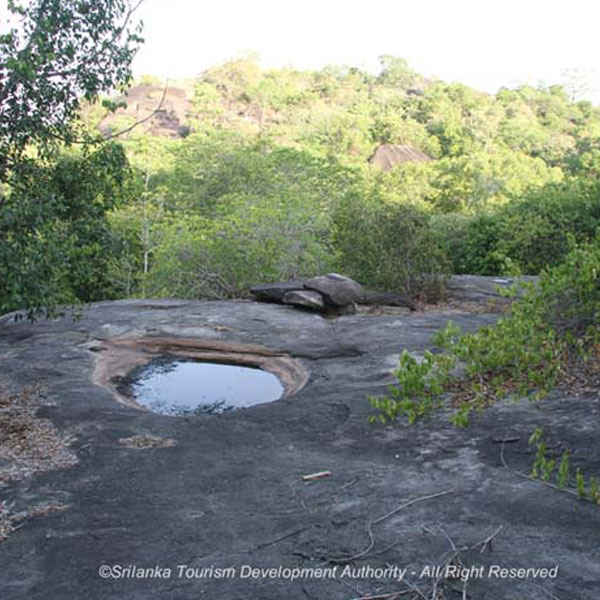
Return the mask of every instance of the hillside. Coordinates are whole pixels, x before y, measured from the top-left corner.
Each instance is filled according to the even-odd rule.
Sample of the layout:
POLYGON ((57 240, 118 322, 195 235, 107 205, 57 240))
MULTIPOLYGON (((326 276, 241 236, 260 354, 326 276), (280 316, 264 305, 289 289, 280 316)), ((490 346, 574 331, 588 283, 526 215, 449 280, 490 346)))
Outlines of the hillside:
MULTIPOLYGON (((124 96, 112 100, 128 104, 110 114, 98 104, 85 110, 84 122, 121 142, 131 166, 130 178, 114 197, 116 179, 89 170, 76 176, 81 190, 104 200, 107 207, 91 241, 85 225, 64 221, 62 260, 62 268, 51 262, 44 277, 58 286, 49 296, 85 300, 146 296, 243 298, 252 284, 342 272, 375 289, 401 292, 418 300, 435 300, 440 294, 442 279, 451 272, 490 275, 537 274, 546 266, 559 264, 569 250, 571 241, 590 242, 600 222, 597 176, 600 171, 600 109, 585 101, 573 102, 561 86, 540 87, 522 86, 489 95, 460 84, 426 79, 399 57, 381 56, 381 73, 374 75, 349 66, 328 67, 320 70, 265 69, 250 55, 210 68, 194 80, 169 82, 166 89, 158 79, 144 76, 124 96)), ((82 168, 76 153, 62 157, 56 168, 36 177, 48 190, 58 182, 59 191, 74 207, 79 198, 59 182, 82 168)), ((20 287, 1 300, 2 309, 9 310, 35 294, 30 277, 18 278, 20 287)), ((16 257, 24 250, 17 244, 6 249, 16 257)), ((87 199, 72 214, 94 207, 87 199)), ((39 260, 40 252, 30 247, 33 264, 39 260)))
POLYGON ((232 130, 246 135, 259 134, 286 145, 292 144, 347 160, 369 157, 376 146, 387 143, 408 145, 434 158, 457 157, 476 152, 492 153, 508 150, 543 160, 549 166, 567 166, 569 160, 590 149, 600 134, 600 112, 587 101, 571 102, 564 88, 558 85, 544 89, 525 85, 512 90, 504 89, 493 97, 460 84, 428 80, 411 70, 403 58, 382 57, 382 71, 377 77, 352 67, 329 67, 319 71, 265 70, 252 58, 241 58, 207 70, 194 81, 170 82, 164 102, 159 105, 164 87, 159 81, 148 77, 129 91, 127 108, 102 120, 102 127, 108 129, 116 120, 141 119, 160 106, 158 113, 137 131, 176 137, 208 128, 232 130))

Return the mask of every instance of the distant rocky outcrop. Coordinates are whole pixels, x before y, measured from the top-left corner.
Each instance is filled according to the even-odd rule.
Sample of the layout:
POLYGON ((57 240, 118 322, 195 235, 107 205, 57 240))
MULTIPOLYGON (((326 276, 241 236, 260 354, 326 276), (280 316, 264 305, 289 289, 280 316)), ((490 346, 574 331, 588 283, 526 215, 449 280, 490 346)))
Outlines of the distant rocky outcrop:
POLYGON ((389 170, 399 164, 410 162, 431 162, 433 159, 421 151, 406 145, 388 144, 382 144, 376 148, 373 154, 368 160, 370 164, 378 166, 385 171, 389 170))
POLYGON ((190 133, 187 123, 191 106, 191 102, 184 89, 172 86, 168 87, 165 94, 165 88, 160 85, 145 83, 133 87, 123 96, 115 100, 127 102, 127 108, 121 108, 105 117, 100 124, 101 131, 107 135, 119 131, 128 126, 128 120, 131 124, 149 118, 136 126, 136 131, 158 136, 174 138, 184 137, 190 133))

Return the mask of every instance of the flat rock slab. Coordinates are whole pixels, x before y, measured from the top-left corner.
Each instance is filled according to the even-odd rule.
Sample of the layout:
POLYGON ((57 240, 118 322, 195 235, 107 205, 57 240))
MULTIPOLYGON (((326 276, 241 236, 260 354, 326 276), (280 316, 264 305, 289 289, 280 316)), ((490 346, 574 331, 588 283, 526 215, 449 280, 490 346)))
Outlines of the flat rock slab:
MULTIPOLYGON (((372 570, 390 565, 402 568, 410 585, 425 588, 431 581, 422 569, 444 563, 456 547, 474 546, 492 535, 491 550, 462 552, 461 560, 470 567, 538 568, 559 566, 557 579, 471 578, 462 597, 462 581, 444 582, 445 598, 597 600, 600 596, 600 508, 515 474, 513 470, 530 471, 533 457, 526 440, 536 425, 558 444, 572 447, 571 461, 586 473, 600 475, 600 404, 596 393, 578 398, 552 397, 540 403, 505 403, 485 411, 467 430, 452 427, 443 413, 412 427, 369 425, 366 395, 382 393, 403 349, 419 354, 431 345, 430 338, 451 316, 433 312, 399 316, 348 316, 333 320, 284 306, 249 302, 125 301, 93 305, 78 322, 67 318, 30 324, 0 319, 0 383, 13 388, 37 382, 45 385, 51 405, 42 413, 72 437, 79 464, 0 489, 2 496, 20 507, 58 498, 69 509, 29 519, 0 546, 0 599, 5 600, 125 600, 195 600, 199 598, 237 600, 344 600, 409 591, 406 583, 372 570), (158 415, 118 402, 108 389, 92 384, 95 359, 109 341, 155 338, 190 340, 268 348, 273 356, 286 355, 300 362, 310 375, 302 390, 285 399, 220 416, 178 418, 158 415), (335 572, 306 571, 295 579, 278 567, 334 568, 335 572), (304 482, 303 476, 323 472, 331 475, 304 482), (249 567, 276 571, 250 572, 249 567), (505 463, 500 457, 503 438, 505 463)), ((451 319, 470 331, 494 321, 497 315, 452 313, 451 319)))
POLYGON ((446 282, 446 291, 448 298, 459 301, 476 303, 499 302, 506 302, 505 298, 499 296, 498 289, 504 290, 508 290, 511 286, 516 285, 518 295, 522 294, 527 288, 527 284, 536 284, 539 278, 535 276, 501 277, 496 277, 472 275, 454 275, 446 282))

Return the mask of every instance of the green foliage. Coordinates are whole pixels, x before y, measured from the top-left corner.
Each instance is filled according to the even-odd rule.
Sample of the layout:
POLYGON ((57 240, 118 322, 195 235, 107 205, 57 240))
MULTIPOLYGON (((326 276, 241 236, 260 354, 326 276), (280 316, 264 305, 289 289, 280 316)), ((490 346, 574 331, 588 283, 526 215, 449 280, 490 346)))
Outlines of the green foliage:
POLYGON ((32 161, 24 162, 11 172, 9 192, 0 212, 0 313, 26 308, 30 318, 46 313, 51 314, 62 304, 80 301, 86 302, 111 297, 112 284, 107 271, 108 260, 120 253, 120 245, 108 225, 105 215, 126 197, 129 178, 128 164, 121 146, 110 144, 88 155, 62 157, 52 164, 41 166, 32 161))
POLYGON ((562 180, 562 172, 556 168, 549 168, 541 159, 533 158, 518 152, 504 150, 492 152, 474 152, 453 158, 445 158, 431 165, 435 178, 433 184, 439 192, 432 202, 438 212, 471 212, 505 204, 545 185, 562 180))
MULTIPOLYGON (((395 374, 400 387, 407 377, 420 377, 422 387, 433 371, 437 382, 452 392, 457 409, 451 418, 456 425, 466 425, 471 412, 508 396, 529 397, 535 400, 543 398, 553 386, 567 371, 572 361, 585 360, 589 353, 598 351, 600 315, 600 238, 594 244, 572 250, 563 264, 543 273, 538 286, 529 285, 525 296, 511 305, 508 315, 501 317, 495 325, 484 327, 474 333, 461 333, 452 322, 435 335, 434 342, 446 352, 430 356, 433 364, 427 364, 427 372, 416 371, 408 362, 401 364, 395 374), (449 385, 447 380, 448 366, 454 364, 462 366, 462 375, 449 385)), ((549 464, 539 462, 535 467, 545 476, 550 468, 549 464)), ((412 382, 407 394, 418 394, 418 385, 412 382)), ((397 415, 392 411, 384 412, 384 419, 394 419, 397 415)), ((441 399, 443 389, 436 395, 441 399)))
POLYGON ((546 444, 540 441, 537 446, 536 456, 531 475, 533 479, 540 477, 542 481, 549 481, 555 466, 556 461, 552 459, 548 459, 546 455, 546 444))
POLYGON ((8 11, 17 18, 19 24, 0 37, 0 181, 5 181, 9 170, 19 163, 28 147, 34 145, 39 153, 46 155, 53 152, 59 141, 71 142, 75 135, 74 121, 78 114, 81 100, 95 101, 101 93, 108 92, 131 79, 130 63, 140 42, 139 28, 130 26, 131 8, 123 0, 35 0, 26 4, 8 1, 8 11))
POLYGON ((324 206, 333 203, 337 197, 344 193, 344 189, 352 180, 352 175, 332 162, 293 148, 278 147, 260 137, 248 137, 226 132, 191 135, 173 149, 174 165, 168 176, 167 184, 171 208, 211 216, 228 212, 228 204, 221 199, 229 195, 244 194, 259 196, 295 195, 312 198, 324 206))
MULTIPOLYGON (((140 42, 140 27, 130 25, 133 9, 124 0, 34 0, 25 4, 9 0, 6 7, 15 20, 10 30, 0 36, 0 313, 24 308, 29 318, 56 313, 60 305, 111 297, 115 292, 108 270, 109 261, 121 252, 120 243, 109 226, 106 216, 126 195, 130 175, 125 154, 119 146, 108 144, 90 152, 91 143, 100 136, 85 131, 79 115, 82 104, 95 102, 99 96, 129 82, 131 77, 130 63, 140 42), (81 153, 66 153, 65 147, 76 141, 83 143, 81 153)), ((113 111, 118 106, 109 100, 104 105, 113 111)))
POLYGON ((420 83, 422 79, 418 74, 410 68, 407 61, 402 58, 389 55, 383 55, 379 58, 381 65, 381 72, 378 78, 378 82, 386 86, 392 86, 405 89, 410 88, 420 83))
POLYGON ((444 249, 446 256, 451 257, 452 263, 452 271, 456 273, 496 275, 501 274, 505 275, 520 273, 520 269, 513 259, 502 250, 502 244, 510 233, 506 231, 503 223, 496 214, 483 211, 474 215, 467 215, 455 213, 432 216, 432 230, 444 249))
POLYGON ((571 482, 570 463, 570 450, 566 449, 562 454, 557 472, 555 474, 556 460, 548 457, 548 450, 541 428, 536 427, 529 439, 529 445, 535 447, 535 457, 531 473, 533 479, 539 478, 543 481, 561 490, 576 494, 579 499, 588 500, 600 505, 600 496, 598 488, 598 481, 596 477, 591 476, 587 485, 581 468, 577 467, 575 471, 575 491, 570 490, 568 486, 571 482), (552 482, 555 477, 556 485, 552 482))
POLYGON ((341 270, 369 287, 399 292, 412 299, 438 300, 443 291, 444 279, 447 269, 445 258, 429 228, 429 216, 426 211, 414 205, 396 202, 376 188, 361 186, 344 196, 335 208, 333 237, 335 247, 339 250, 341 270))
MULTIPOLYGON (((428 80, 411 69, 405 59, 387 55, 380 57, 381 71, 377 78, 349 66, 329 66, 319 71, 261 70, 256 56, 248 55, 207 70, 197 82, 197 130, 216 126, 240 133, 265 133, 282 145, 294 145, 323 156, 335 156, 345 164, 361 164, 371 155, 374 145, 385 143, 409 144, 437 158, 463 159, 450 169, 450 180, 466 187, 456 199, 446 197, 444 211, 458 209, 465 203, 470 209, 489 196, 496 202, 557 178, 559 172, 549 173, 550 167, 574 168, 576 157, 599 137, 600 117, 588 103, 570 101, 562 88, 522 86, 514 90, 502 90, 494 97, 461 85, 428 80)), ((452 195, 440 182, 440 189, 452 195)))
POLYGON ((158 172, 148 180, 147 202, 138 213, 138 224, 126 234, 133 215, 128 207, 112 215, 113 221, 130 240, 135 257, 122 265, 123 273, 118 279, 129 282, 129 267, 143 252, 140 237, 144 222, 156 243, 150 252, 147 276, 137 280, 147 282, 147 289, 138 289, 138 293, 190 297, 236 297, 246 294, 249 286, 258 282, 312 275, 334 268, 336 253, 331 244, 331 208, 355 175, 333 163, 290 148, 278 148, 260 139, 248 139, 222 132, 213 135, 197 134, 191 136, 172 149, 173 169, 158 172))
MULTIPOLYGON (((570 452, 566 450, 561 457, 557 477, 557 484, 560 489, 566 489, 570 476, 570 465, 569 460, 570 452)), ((596 494, 593 494, 593 497, 596 497, 596 494)))
POLYGON ((591 476, 589 486, 589 496, 591 500, 596 502, 596 503, 600 504, 600 491, 597 477, 591 476))
POLYGON ((405 349, 400 358, 399 365, 394 374, 398 382, 398 386, 392 385, 388 386, 389 396, 379 397, 372 396, 368 398, 371 407, 378 410, 378 414, 370 416, 369 422, 393 420, 405 416, 409 424, 414 424, 417 419, 429 413, 439 405, 439 397, 443 391, 443 382, 453 365, 451 359, 444 361, 437 358, 427 350, 420 361, 405 349))
POLYGON ((309 199, 292 195, 255 197, 245 194, 222 196, 221 201, 229 207, 227 213, 212 220, 199 216, 174 217, 163 231, 164 239, 156 251, 149 275, 148 288, 150 295, 201 298, 231 298, 245 295, 251 285, 261 282, 291 279, 310 276, 331 270, 333 261, 327 242, 326 218, 309 199))
MULTIPOLYGON (((599 223, 597 183, 600 130, 600 112, 586 102, 572 102, 562 87, 521 87, 491 96, 462 85, 426 80, 399 57, 383 56, 378 77, 349 66, 329 66, 317 71, 261 68, 256 55, 246 54, 207 70, 196 80, 181 85, 195 91, 189 113, 192 136, 170 141, 131 131, 125 141, 136 180, 110 190, 115 200, 126 196, 129 200, 76 221, 31 207, 33 196, 44 200, 49 194, 32 186, 3 255, 8 260, 28 255, 27 279, 47 283, 21 283, 4 294, 4 306, 21 306, 39 293, 40 303, 155 294, 194 297, 232 297, 243 295, 249 284, 333 269, 347 273, 368 286, 403 293, 411 298, 439 299, 450 260, 455 271, 483 274, 535 273, 562 260, 569 250, 568 233, 579 243, 591 240, 599 223), (399 164, 387 172, 366 162, 380 143, 409 145, 436 159, 430 162, 399 164), (67 251, 66 238, 74 245, 67 251)), ((0 169, 0 184, 13 205, 2 221, 8 237, 17 197, 17 170, 10 176, 8 167, 33 156, 47 172, 40 180, 50 182, 59 146, 81 134, 78 109, 85 100, 88 134, 103 116, 97 105, 86 105, 100 94, 130 81, 129 63, 140 40, 136 28, 129 28, 129 9, 124 1, 35 0, 22 9, 10 4, 25 25, 0 37, 0 153, 9 160, 0 169)), ((83 199, 94 194, 94 185, 83 188, 63 174, 59 205, 76 193, 83 199)), ((454 421, 463 424, 468 420, 468 403, 457 408, 454 421)), ((102 104, 111 111, 119 105, 110 98, 102 104)))
POLYGON ((600 187, 596 181, 571 180, 563 184, 550 185, 504 207, 499 216, 505 236, 497 245, 498 251, 512 259, 523 273, 538 273, 546 266, 559 264, 570 250, 570 236, 578 243, 585 243, 591 241, 600 226, 600 187))
POLYGON ((591 241, 600 226, 600 188, 595 180, 570 179, 562 183, 550 184, 530 192, 494 210, 481 211, 471 216, 462 214, 438 215, 433 218, 433 228, 452 260, 454 272, 487 275, 537 274, 545 267, 558 265, 570 250, 569 238, 580 244, 591 241))
POLYGON ((194 134, 183 140, 158 145, 149 178, 142 138, 128 141, 132 161, 140 170, 146 191, 131 204, 110 217, 118 233, 127 240, 128 253, 113 265, 114 279, 122 282, 123 293, 145 295, 155 289, 166 294, 242 295, 246 284, 331 264, 369 286, 394 290, 413 297, 438 298, 449 257, 454 271, 481 274, 537 273, 546 265, 557 265, 568 252, 566 232, 571 232, 579 243, 591 239, 595 225, 593 193, 564 180, 564 173, 595 173, 593 155, 600 133, 600 114, 587 104, 571 102, 562 89, 524 86, 490 96, 461 85, 428 80, 411 70, 403 58, 381 56, 382 70, 377 78, 349 66, 330 66, 318 71, 262 70, 256 56, 250 53, 207 70, 195 83, 191 125, 194 134), (425 163, 401 164, 386 172, 365 163, 380 143, 405 144, 424 151, 437 160, 425 163), (167 267, 201 273, 200 262, 223 281, 218 290, 172 282, 178 275, 167 273, 167 267), (285 245, 268 226, 276 222, 282 227, 289 218, 295 244, 285 245), (211 236, 230 242, 232 267, 226 266, 226 251, 211 236), (294 266, 292 247, 300 247, 305 267, 294 266), (254 207, 247 228, 243 207, 254 207), (283 252, 278 265, 268 248, 283 252))
POLYGON ((580 468, 576 468, 576 484, 577 494, 580 499, 585 499, 587 495, 585 483, 585 478, 580 468))

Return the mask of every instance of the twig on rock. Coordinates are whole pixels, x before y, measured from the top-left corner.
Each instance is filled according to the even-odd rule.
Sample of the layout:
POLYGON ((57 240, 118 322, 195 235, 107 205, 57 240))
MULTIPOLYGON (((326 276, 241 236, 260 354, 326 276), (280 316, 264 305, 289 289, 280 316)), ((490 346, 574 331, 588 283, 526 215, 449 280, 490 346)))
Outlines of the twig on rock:
POLYGON ((285 540, 289 538, 299 534, 313 527, 313 525, 309 525, 292 531, 281 535, 280 536, 266 542, 256 545, 252 547, 251 551, 253 551, 267 547, 275 544, 285 540))
POLYGON ((363 557, 371 551, 375 544, 375 539, 372 530, 372 526, 381 522, 413 504, 445 495, 453 493, 453 490, 448 490, 421 497, 416 498, 399 506, 378 518, 367 523, 367 531, 370 541, 368 546, 359 553, 349 557, 331 558, 327 560, 336 564, 345 564, 363 557))
POLYGON ((396 508, 373 521, 372 523, 375 524, 379 523, 400 511, 416 503, 431 499, 452 493, 455 491, 453 490, 445 490, 447 491, 440 492, 426 496, 420 497, 403 504, 396 508))
POLYGON ((356 597, 351 600, 383 600, 396 598, 407 594, 412 592, 408 590, 401 590, 403 591, 398 591, 390 593, 385 594, 381 594, 366 596, 356 597))
POLYGON ((488 547, 491 552, 492 548, 492 542, 493 540, 503 528, 505 526, 501 525, 496 529, 496 530, 481 543, 481 548, 479 552, 483 554, 488 547))
POLYGON ((302 480, 305 481, 312 481, 324 478, 331 476, 331 471, 320 471, 322 472, 318 472, 302 476, 302 480))

